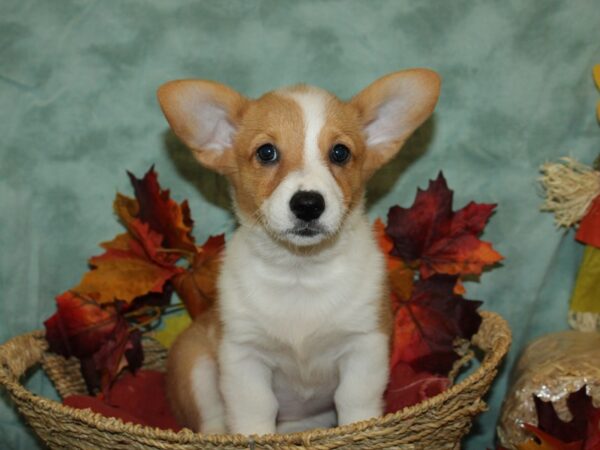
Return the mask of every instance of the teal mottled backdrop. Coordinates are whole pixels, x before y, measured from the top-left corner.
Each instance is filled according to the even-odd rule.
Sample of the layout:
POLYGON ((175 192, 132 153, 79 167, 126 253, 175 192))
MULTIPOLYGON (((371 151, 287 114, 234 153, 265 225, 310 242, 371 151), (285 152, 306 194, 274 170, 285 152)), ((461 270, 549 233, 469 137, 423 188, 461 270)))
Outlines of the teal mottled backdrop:
MULTIPOLYGON (((599 147, 600 131, 593 113, 599 96, 592 84, 591 67, 600 61, 600 6, 596 0, 493 1, 477 0, 433 1, 192 1, 0 0, 0 340, 38 328, 54 309, 53 296, 76 284, 86 267, 86 258, 99 252, 96 243, 110 238, 120 229, 110 210, 115 191, 130 192, 125 169, 141 175, 152 163, 177 199, 189 198, 199 239, 234 228, 223 181, 196 166, 182 147, 170 136, 155 99, 155 89, 166 80, 195 76, 224 82, 250 96, 290 83, 309 82, 347 98, 384 73, 418 65, 438 70, 445 83, 435 117, 420 130, 397 159, 378 174, 370 185, 370 215, 384 215, 392 204, 410 205, 417 186, 422 187, 442 169, 455 192, 456 207, 472 199, 500 204, 485 234, 506 257, 504 264, 468 286, 469 297, 485 300, 485 308, 502 313, 514 329, 514 346, 489 398, 490 408, 477 422, 464 448, 478 450, 492 446, 495 425, 508 374, 520 348, 535 335, 564 328, 567 303, 581 252, 571 235, 555 230, 551 216, 539 213, 540 193, 536 183, 540 163, 568 154, 590 164, 599 147)), ((7 402, 0 400, 0 449, 35 449, 39 446, 7 402)), ((38 372, 27 383, 41 395, 57 397, 48 381, 38 372)))

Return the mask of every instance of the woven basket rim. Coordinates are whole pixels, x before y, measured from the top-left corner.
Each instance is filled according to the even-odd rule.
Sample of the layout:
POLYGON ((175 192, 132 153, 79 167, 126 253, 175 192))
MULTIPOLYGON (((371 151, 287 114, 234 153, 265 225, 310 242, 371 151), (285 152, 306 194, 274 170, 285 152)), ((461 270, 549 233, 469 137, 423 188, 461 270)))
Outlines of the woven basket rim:
POLYGON ((507 352, 511 341, 511 333, 507 323, 500 315, 492 312, 480 311, 483 321, 479 331, 472 340, 472 344, 484 351, 485 355, 478 368, 464 379, 441 393, 412 406, 406 407, 397 412, 359 422, 327 429, 319 429, 285 434, 247 435, 237 434, 208 434, 196 433, 186 428, 177 432, 158 428, 124 422, 117 418, 107 417, 87 409, 79 409, 67 406, 57 401, 42 397, 28 390, 13 376, 7 374, 7 363, 2 352, 6 346, 20 339, 24 341, 28 339, 37 341, 39 355, 31 366, 40 364, 47 347, 43 330, 38 330, 14 337, 0 346, 0 383, 9 391, 12 396, 22 400, 32 402, 52 413, 67 414, 75 419, 100 430, 111 432, 123 432, 149 438, 159 438, 163 440, 182 444, 196 442, 200 436, 207 443, 222 445, 231 444, 235 445, 251 443, 258 444, 289 444, 302 440, 344 436, 359 433, 370 428, 383 428, 392 423, 417 414, 458 395, 462 392, 478 382, 490 372, 495 370, 507 352), (481 334, 484 325, 494 332, 492 337, 481 334))

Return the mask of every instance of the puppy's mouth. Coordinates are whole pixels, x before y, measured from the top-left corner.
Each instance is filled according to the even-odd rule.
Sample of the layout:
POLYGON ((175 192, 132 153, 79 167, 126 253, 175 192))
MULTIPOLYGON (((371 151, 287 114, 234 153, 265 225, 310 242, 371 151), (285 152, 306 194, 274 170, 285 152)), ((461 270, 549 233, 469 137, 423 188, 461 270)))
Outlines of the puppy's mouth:
POLYGON ((314 237, 321 234, 325 234, 325 229, 321 225, 317 224, 307 223, 302 223, 304 224, 299 224, 290 229, 286 231, 286 234, 301 237, 309 238, 314 237))

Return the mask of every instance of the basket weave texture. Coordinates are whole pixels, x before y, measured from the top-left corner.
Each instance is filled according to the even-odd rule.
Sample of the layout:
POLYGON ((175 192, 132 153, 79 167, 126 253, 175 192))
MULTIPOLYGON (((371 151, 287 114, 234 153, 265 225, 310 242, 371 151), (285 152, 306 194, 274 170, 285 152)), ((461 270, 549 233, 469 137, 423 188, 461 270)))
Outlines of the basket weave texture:
MULTIPOLYGON (((28 369, 40 363, 62 396, 85 393, 85 386, 80 374, 78 363, 47 352, 47 343, 41 330, 13 338, 0 346, 0 384, 4 386, 20 412, 43 441, 52 449, 171 449, 175 450, 208 449, 314 449, 318 450, 341 449, 405 449, 456 450, 460 448, 460 440, 469 431, 473 417, 487 408, 482 398, 488 390, 497 372, 499 364, 510 346, 511 336, 507 322, 495 313, 481 312, 484 321, 471 343, 483 351, 484 356, 480 366, 464 380, 438 395, 413 406, 386 416, 335 428, 280 435, 247 436, 241 435, 204 435, 185 429, 177 433, 128 423, 84 410, 75 409, 36 395, 29 391, 19 381, 28 369)), ((145 368, 164 369, 166 350, 155 341, 144 340, 145 368)))

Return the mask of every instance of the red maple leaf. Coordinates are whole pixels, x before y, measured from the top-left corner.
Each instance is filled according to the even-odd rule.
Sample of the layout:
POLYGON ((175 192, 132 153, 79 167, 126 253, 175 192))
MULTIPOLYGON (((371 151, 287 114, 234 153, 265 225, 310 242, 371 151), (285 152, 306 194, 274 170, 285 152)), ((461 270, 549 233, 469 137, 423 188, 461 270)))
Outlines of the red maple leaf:
POLYGON ((595 198, 584 216, 581 220, 576 235, 576 239, 585 244, 600 248, 600 195, 595 198))
POLYGON ((134 373, 143 364, 143 352, 141 344, 141 332, 136 329, 131 329, 123 317, 119 315, 119 319, 115 328, 99 349, 94 354, 81 359, 81 370, 89 392, 92 393, 100 391, 106 396, 113 382, 125 367, 134 373))
MULTIPOLYGON (((170 198, 169 190, 163 190, 158 183, 158 178, 153 166, 141 179, 136 178, 132 173, 128 172, 138 204, 136 217, 148 224, 153 231, 159 233, 164 239, 162 243, 163 247, 170 249, 176 249, 189 252, 195 252, 195 241, 191 233, 193 225, 187 200, 179 204, 170 198)), ((135 212, 135 208, 130 206, 129 213, 135 212)))
POLYGON ((567 405, 572 417, 567 423, 559 418, 551 402, 545 402, 534 396, 534 400, 538 421, 537 427, 530 424, 524 424, 525 428, 537 437, 540 442, 539 445, 532 439, 518 446, 522 450, 531 450, 537 448, 551 450, 600 450, 600 408, 593 407, 592 398, 587 395, 585 386, 578 391, 570 394, 567 400, 567 405))
MULTIPOLYGON (((134 218, 129 222, 127 227, 129 236, 139 244, 145 255, 148 259, 159 265, 171 267, 181 258, 181 254, 177 252, 172 252, 162 246, 163 236, 157 232, 151 229, 149 224, 143 222, 138 218, 134 218)), ((141 255, 140 249, 136 252, 141 255)))
POLYGON ((114 407, 128 411, 143 419, 150 427, 169 428, 177 431, 181 428, 174 419, 167 400, 165 374, 161 372, 150 370, 141 370, 134 374, 127 373, 112 386, 110 394, 106 399, 107 403, 114 407))
POLYGON ((429 277, 436 273, 456 275, 480 274, 484 267, 492 265, 501 260, 502 256, 494 250, 490 243, 479 240, 478 236, 483 230, 496 205, 492 204, 477 204, 472 202, 457 212, 452 211, 453 192, 448 189, 445 178, 441 172, 436 180, 431 181, 427 190, 418 190, 414 203, 410 208, 392 207, 389 211, 386 232, 393 242, 392 255, 399 257, 411 266, 418 267, 423 278, 429 277))
POLYGON ((91 393, 99 388, 106 390, 119 372, 126 366, 132 371, 141 366, 143 355, 140 343, 140 333, 136 330, 130 330, 128 324, 116 305, 100 305, 91 299, 87 299, 69 290, 56 298, 57 312, 44 322, 50 350, 65 357, 75 356, 81 360, 82 374, 91 393))
POLYGON ((114 383, 107 395, 101 398, 83 395, 72 395, 65 398, 62 404, 79 409, 88 408, 107 417, 113 417, 118 418, 125 422, 134 423, 146 426, 179 431, 181 428, 177 423, 168 405, 165 386, 165 377, 164 373, 151 370, 139 370, 135 375, 126 373, 114 383))
POLYGON ((104 308, 91 299, 87 299, 71 291, 68 291, 56 297, 57 312, 44 322, 46 330, 46 338, 49 344, 50 350, 66 357, 74 356, 80 358, 89 356, 96 352, 115 330, 119 319, 115 307, 108 307, 104 308))
POLYGON ((502 258, 489 244, 478 239, 496 205, 470 203, 457 212, 452 211, 452 194, 441 172, 438 179, 431 182, 426 191, 418 190, 414 205, 407 209, 396 206, 389 210, 387 228, 378 219, 373 226, 380 247, 387 256, 388 275, 392 294, 391 299, 395 315, 394 332, 390 362, 391 372, 390 383, 386 392, 387 412, 393 412, 441 392, 451 384, 447 376, 460 356, 457 349, 466 341, 470 340, 482 322, 477 310, 481 302, 463 299, 465 288, 459 276, 480 273, 485 266, 496 262, 502 258))
POLYGON ((400 300, 395 319, 394 336, 390 364, 392 368, 400 362, 408 363, 417 372, 424 372, 446 376, 459 356, 456 350, 457 339, 470 339, 480 326, 481 318, 477 311, 481 301, 467 300, 453 292, 457 277, 444 275, 436 275, 424 280, 420 280, 415 283, 411 298, 407 301, 400 300))
POLYGON ((428 372, 416 372, 408 363, 400 362, 392 368, 390 375, 390 381, 386 390, 385 396, 386 408, 385 413, 393 413, 398 411, 405 407, 411 406, 436 395, 447 389, 451 383, 449 379, 445 376, 435 375, 428 372))

